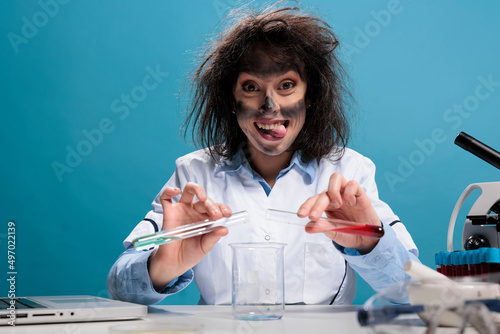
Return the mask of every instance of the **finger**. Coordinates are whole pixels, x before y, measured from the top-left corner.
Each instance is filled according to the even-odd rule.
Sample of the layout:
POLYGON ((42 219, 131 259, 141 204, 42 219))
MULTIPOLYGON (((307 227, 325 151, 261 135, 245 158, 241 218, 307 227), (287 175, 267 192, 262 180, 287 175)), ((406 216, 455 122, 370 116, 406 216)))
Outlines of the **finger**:
POLYGON ((160 199, 168 200, 175 196, 176 196, 180 193, 180 189, 175 187, 166 187, 163 191, 161 195, 160 194, 160 199))
POLYGON ((163 206, 166 204, 171 203, 171 199, 176 196, 179 195, 180 191, 180 189, 179 188, 171 187, 166 187, 160 196, 160 202, 162 205, 163 206))
POLYGON ((311 209, 319 196, 320 195, 316 195, 309 198, 302 204, 297 213, 298 216, 303 218, 308 216, 311 210, 311 209))
POLYGON ((217 212, 216 211, 221 213, 221 217, 229 217, 232 215, 232 211, 229 206, 219 203, 213 203, 213 212, 217 212))
POLYGON ((220 209, 218 204, 216 204, 209 198, 208 198, 204 201, 198 201, 193 204, 194 209, 200 213, 207 214, 209 215, 210 219, 218 219, 223 217, 223 215, 220 209))
POLYGON ((334 173, 330 178, 328 189, 328 195, 330 199, 332 207, 336 209, 341 207, 343 204, 342 196, 341 192, 342 193, 347 182, 344 177, 340 174, 338 173, 334 173))
POLYGON ((218 227, 213 231, 207 234, 203 235, 201 242, 201 247, 204 253, 206 254, 211 251, 217 242, 224 236, 228 234, 228 229, 225 227, 218 227))
POLYGON ((308 217, 313 221, 318 220, 331 203, 331 200, 326 191, 317 196, 316 200, 313 204, 310 210, 308 217))
POLYGON ((317 226, 316 225, 314 222, 310 222, 305 226, 305 230, 307 233, 311 233, 311 234, 315 233, 319 233, 323 231, 322 229, 317 226))
POLYGON ((229 206, 228 206, 224 204, 218 204, 221 212, 222 212, 224 217, 230 217, 232 215, 232 211, 229 206))
POLYGON ((195 196, 201 201, 205 201, 206 199, 206 195, 205 190, 202 186, 192 182, 188 182, 184 188, 181 197, 179 201, 181 203, 188 204, 193 202, 195 196))
POLYGON ((343 192, 343 197, 349 206, 355 206, 357 203, 357 198, 361 196, 364 193, 358 183, 354 181, 349 181, 346 185, 343 192))
POLYGON ((324 220, 318 220, 320 221, 309 222, 306 226, 305 231, 312 234, 315 233, 323 233, 329 238, 333 240, 336 236, 338 232, 332 231, 331 232, 332 228, 331 224, 328 221, 324 220))
POLYGON ((341 192, 342 192, 346 182, 345 178, 339 173, 335 173, 331 175, 329 182, 328 190, 318 195, 314 196, 310 198, 300 207, 297 214, 301 217, 309 216, 313 220, 317 220, 327 208, 331 209, 337 209, 341 207, 343 203, 342 196, 341 192))

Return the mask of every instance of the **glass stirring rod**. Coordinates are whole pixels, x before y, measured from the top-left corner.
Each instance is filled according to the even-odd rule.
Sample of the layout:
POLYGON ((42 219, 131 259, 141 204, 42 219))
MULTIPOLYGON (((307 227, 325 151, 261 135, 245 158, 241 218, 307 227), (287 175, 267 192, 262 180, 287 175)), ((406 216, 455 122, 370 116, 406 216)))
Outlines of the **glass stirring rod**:
POLYGON ((305 227, 309 222, 313 222, 325 221, 329 223, 331 227, 325 228, 316 227, 322 231, 332 231, 379 239, 385 234, 382 226, 367 224, 361 224, 350 221, 342 220, 334 218, 321 217, 318 221, 312 221, 307 217, 302 218, 293 212, 271 209, 266 210, 266 219, 270 221, 297 225, 305 227))
POLYGON ((249 215, 247 211, 240 211, 242 212, 233 213, 231 217, 223 218, 214 221, 209 219, 202 221, 179 226, 171 229, 165 230, 135 238, 132 242, 133 247, 137 250, 144 250, 177 240, 184 239, 208 233, 222 226, 227 227, 242 223, 247 223, 249 220, 249 215))

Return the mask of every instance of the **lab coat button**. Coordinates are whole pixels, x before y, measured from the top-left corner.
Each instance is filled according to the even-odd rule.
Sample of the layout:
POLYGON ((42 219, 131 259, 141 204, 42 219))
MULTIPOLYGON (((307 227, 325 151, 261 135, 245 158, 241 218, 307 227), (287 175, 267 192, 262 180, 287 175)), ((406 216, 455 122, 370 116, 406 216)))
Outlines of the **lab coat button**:
POLYGON ((147 284, 144 282, 142 282, 141 285, 142 290, 146 290, 147 288, 147 284))
POLYGON ((269 241, 271 239, 269 235, 266 235, 265 238, 266 241, 269 241))

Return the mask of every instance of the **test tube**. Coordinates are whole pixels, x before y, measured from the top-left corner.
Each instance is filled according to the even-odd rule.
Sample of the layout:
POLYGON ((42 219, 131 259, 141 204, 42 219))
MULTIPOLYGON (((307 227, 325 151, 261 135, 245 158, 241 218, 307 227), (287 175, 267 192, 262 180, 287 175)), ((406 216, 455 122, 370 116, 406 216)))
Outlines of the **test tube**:
POLYGON ((217 228, 222 226, 227 227, 242 223, 245 223, 249 221, 249 215, 247 211, 240 211, 242 212, 233 213, 231 217, 223 218, 216 220, 206 220, 180 226, 170 229, 139 237, 133 240, 132 243, 133 247, 137 250, 144 250, 167 243, 204 234, 211 232, 217 228))
POLYGON ((437 252, 439 253, 435 253, 435 261, 436 271, 444 274, 442 270, 442 252, 437 252))
MULTIPOLYGON (((379 239, 385 234, 382 226, 366 224, 333 218, 323 217, 315 221, 311 221, 308 217, 299 217, 296 213, 287 211, 272 209, 268 209, 266 212, 266 219, 276 222, 302 226, 304 227, 310 222, 314 223, 316 222, 325 221, 329 223, 329 227, 325 228, 315 227, 320 229, 320 231, 331 231, 356 235, 379 239)), ((314 227, 314 224, 309 226, 314 227)))

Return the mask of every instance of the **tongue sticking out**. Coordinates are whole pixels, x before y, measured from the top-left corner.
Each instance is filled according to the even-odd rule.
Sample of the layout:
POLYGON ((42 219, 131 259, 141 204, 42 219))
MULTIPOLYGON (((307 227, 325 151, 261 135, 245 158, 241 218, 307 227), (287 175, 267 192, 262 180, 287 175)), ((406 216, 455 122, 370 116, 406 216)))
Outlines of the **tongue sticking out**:
POLYGON ((281 125, 271 130, 269 130, 269 134, 274 137, 277 138, 282 138, 284 137, 286 133, 286 129, 284 125, 281 125))

